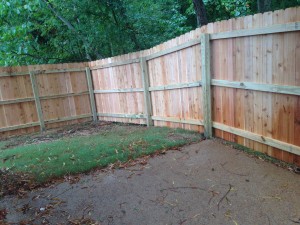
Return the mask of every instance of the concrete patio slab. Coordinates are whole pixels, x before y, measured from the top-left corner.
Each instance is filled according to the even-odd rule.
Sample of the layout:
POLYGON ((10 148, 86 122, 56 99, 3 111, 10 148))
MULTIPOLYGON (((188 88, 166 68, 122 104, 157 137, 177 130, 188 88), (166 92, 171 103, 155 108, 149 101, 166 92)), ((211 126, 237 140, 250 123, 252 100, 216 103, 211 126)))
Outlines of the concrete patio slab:
POLYGON ((165 154, 150 159, 146 165, 139 164, 133 167, 105 172, 96 172, 82 177, 79 182, 72 184, 66 182, 31 192, 26 198, 21 199, 11 196, 0 200, 0 205, 8 210, 7 222, 18 223, 23 220, 31 220, 30 224, 60 224, 70 224, 70 221, 80 218, 91 218, 100 224, 109 225, 181 225, 185 224, 204 225, 251 225, 255 224, 278 225, 293 225, 300 220, 300 176, 270 163, 249 156, 242 152, 222 144, 215 140, 206 140, 183 148, 178 151, 169 151, 165 154))

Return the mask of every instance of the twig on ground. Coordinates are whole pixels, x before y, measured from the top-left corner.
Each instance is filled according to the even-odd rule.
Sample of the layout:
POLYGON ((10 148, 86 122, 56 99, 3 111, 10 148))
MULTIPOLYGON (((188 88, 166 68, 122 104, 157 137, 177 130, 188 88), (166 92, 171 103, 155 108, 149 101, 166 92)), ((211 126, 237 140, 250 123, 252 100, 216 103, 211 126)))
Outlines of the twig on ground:
POLYGON ((51 199, 56 198, 61 195, 67 192, 72 189, 73 189, 73 186, 71 186, 71 187, 56 195, 52 197, 53 198, 51 199))
POLYGON ((134 175, 139 176, 143 174, 144 173, 136 173, 134 172, 130 174, 127 178, 128 179, 132 178, 134 175))
POLYGON ((88 212, 89 214, 91 210, 89 210, 87 209, 92 209, 93 207, 94 206, 90 205, 86 207, 85 207, 82 214, 82 218, 83 220, 85 218, 85 214, 87 210, 88 210, 88 212))
POLYGON ((220 200, 217 205, 219 211, 220 204, 222 203, 222 202, 227 196, 231 190, 232 189, 232 185, 230 184, 229 183, 229 188, 227 192, 225 194, 220 200))
POLYGON ((233 172, 225 168, 225 166, 226 162, 225 164, 220 164, 223 169, 227 172, 235 175, 242 176, 249 176, 249 174, 244 174, 233 172))
POLYGON ((206 189, 199 187, 195 187, 191 186, 193 187, 174 187, 162 189, 160 190, 161 192, 169 190, 174 191, 174 190, 185 189, 190 189, 197 190, 208 191, 206 189))
POLYGON ((187 219, 183 219, 185 220, 180 220, 179 225, 182 225, 186 223, 187 221, 187 219))
POLYGON ((292 222, 295 223, 300 224, 300 219, 299 217, 298 221, 292 219, 288 219, 292 222))
POLYGON ((208 204, 209 206, 213 198, 217 195, 219 195, 219 193, 213 190, 208 191, 211 192, 212 195, 210 199, 209 200, 208 204))

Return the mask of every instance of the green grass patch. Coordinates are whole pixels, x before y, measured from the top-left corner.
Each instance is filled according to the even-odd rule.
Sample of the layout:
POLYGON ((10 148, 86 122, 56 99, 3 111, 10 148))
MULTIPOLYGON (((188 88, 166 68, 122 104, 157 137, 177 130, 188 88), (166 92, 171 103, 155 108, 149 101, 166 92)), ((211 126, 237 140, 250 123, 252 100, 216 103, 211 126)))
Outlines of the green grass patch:
MULTIPOLYGON (((158 151, 184 145, 193 142, 198 141, 202 138, 200 133, 178 129, 174 129, 158 127, 147 128, 139 126, 114 126, 110 130, 87 136, 81 136, 64 138, 50 142, 20 146, 15 147, 10 149, 0 150, 0 168, 9 168, 15 171, 28 173, 33 175, 37 182, 44 182, 50 179, 63 176, 67 174, 75 174, 89 171, 94 168, 104 167, 117 161, 124 162, 144 155, 148 155, 158 151)), ((0 142, 0 146, 6 145, 0 142)))
POLYGON ((7 145, 7 141, 0 141, 0 149, 6 148, 4 147, 7 145))

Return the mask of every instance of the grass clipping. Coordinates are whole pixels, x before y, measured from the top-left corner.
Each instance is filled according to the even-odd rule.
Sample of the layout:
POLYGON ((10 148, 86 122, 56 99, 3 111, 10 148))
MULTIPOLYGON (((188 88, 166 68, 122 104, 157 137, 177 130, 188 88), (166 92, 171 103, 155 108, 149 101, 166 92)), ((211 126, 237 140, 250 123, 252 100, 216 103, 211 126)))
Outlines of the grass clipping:
POLYGON ((19 172, 14 172, 8 169, 3 168, 5 169, 0 169, 0 198, 7 195, 17 195, 20 197, 24 196, 29 191, 37 187, 37 186, 34 181, 34 179, 31 175, 19 172))

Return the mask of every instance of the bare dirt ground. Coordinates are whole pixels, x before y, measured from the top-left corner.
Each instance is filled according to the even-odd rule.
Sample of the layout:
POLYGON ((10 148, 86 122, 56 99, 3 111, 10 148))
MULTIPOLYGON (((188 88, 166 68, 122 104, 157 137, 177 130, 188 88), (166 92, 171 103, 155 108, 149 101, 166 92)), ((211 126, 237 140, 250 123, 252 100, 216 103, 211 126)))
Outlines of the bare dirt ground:
MULTIPOLYGON (((96 123, 89 122, 71 125, 65 127, 59 128, 54 128, 46 131, 42 133, 36 133, 4 138, 0 138, 0 141, 8 141, 1 149, 7 149, 22 145, 35 144, 54 141, 63 138, 79 136, 90 136, 88 135, 103 133, 111 131, 116 127, 121 125, 111 122, 100 121, 96 123)), ((146 127, 137 125, 127 124, 122 124, 122 126, 127 126, 128 131, 135 129, 146 129, 146 127)))
POLYGON ((161 225, 171 224, 182 225, 192 224, 199 225, 203 224, 210 225, 251 225, 255 224, 278 225, 294 225, 300 222, 300 176, 285 169, 280 168, 270 163, 251 157, 244 153, 213 140, 207 140, 183 148, 178 151, 169 151, 164 154, 149 159, 147 163, 143 160, 138 164, 132 167, 104 172, 95 172, 89 175, 82 176, 78 183, 68 182, 59 183, 49 187, 32 191, 27 197, 20 199, 13 196, 8 196, 0 200, 0 208, 7 210, 7 222, 15 224, 93 224, 116 225, 161 225))

